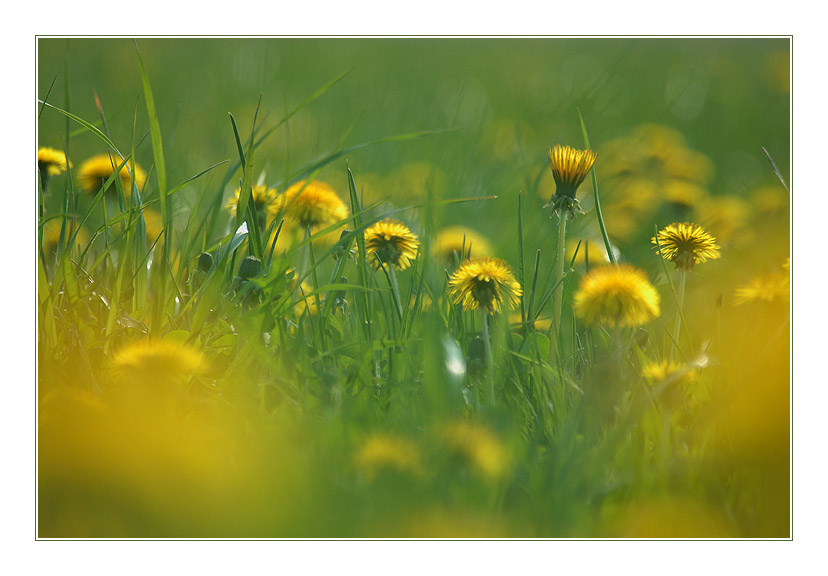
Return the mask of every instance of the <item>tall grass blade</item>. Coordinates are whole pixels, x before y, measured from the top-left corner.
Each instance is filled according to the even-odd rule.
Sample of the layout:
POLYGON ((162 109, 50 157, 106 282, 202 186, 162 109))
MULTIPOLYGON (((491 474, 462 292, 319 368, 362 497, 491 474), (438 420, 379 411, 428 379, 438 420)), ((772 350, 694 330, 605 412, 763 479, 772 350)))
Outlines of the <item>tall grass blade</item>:
MULTIPOLYGON (((597 180, 594 165, 590 171, 595 205, 596 215, 604 244, 609 258, 612 264, 618 264, 609 239, 605 224, 601 207, 597 180)), ((581 128, 586 148, 591 150, 588 133, 579 108, 578 113, 581 128)))

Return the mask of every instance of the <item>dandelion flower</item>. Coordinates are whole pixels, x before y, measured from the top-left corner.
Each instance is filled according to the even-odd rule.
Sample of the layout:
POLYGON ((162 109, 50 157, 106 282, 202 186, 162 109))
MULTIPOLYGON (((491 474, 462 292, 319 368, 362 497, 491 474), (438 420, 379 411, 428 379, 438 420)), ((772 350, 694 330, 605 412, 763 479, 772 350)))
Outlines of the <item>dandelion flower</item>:
POLYGON ((683 383, 695 382, 698 378, 698 371, 694 369, 690 369, 686 366, 675 362, 671 360, 666 359, 660 362, 655 362, 647 364, 643 367, 641 373, 644 378, 652 384, 657 384, 665 381, 676 376, 676 382, 683 383))
POLYGON ((288 219, 303 229, 328 226, 349 217, 347 207, 333 189, 326 183, 319 181, 298 181, 292 185, 283 193, 278 196, 277 201, 270 207, 270 211, 277 214, 283 212, 288 219))
POLYGON ((625 326, 636 327, 647 323, 660 314, 660 299, 657 292, 647 279, 643 272, 629 265, 597 267, 582 278, 579 289, 574 298, 575 313, 588 324, 598 322, 614 326, 625 326))
POLYGON ((734 304, 739 305, 748 303, 763 302, 768 303, 785 300, 790 300, 790 279, 788 275, 776 274, 770 276, 753 278, 749 283, 736 289, 734 296, 734 304))
POLYGON ((483 426, 463 422, 459 422, 448 426, 442 430, 442 438, 450 450, 461 456, 476 470, 484 476, 493 479, 501 477, 508 469, 510 462, 509 452, 497 436, 483 426))
POLYGON ((699 225, 685 222, 671 224, 658 232, 657 240, 654 236, 651 240, 654 245, 660 246, 660 253, 664 259, 672 261, 678 269, 688 270, 693 269, 695 263, 704 262, 708 259, 716 259, 720 257, 719 247, 714 237, 707 232, 699 225))
POLYGON ((514 309, 519 305, 522 292, 521 286, 516 280, 508 263, 503 260, 495 258, 476 258, 465 262, 454 272, 449 281, 450 295, 454 304, 462 304, 464 310, 484 309, 490 313, 499 312, 504 304, 510 309, 514 309))
POLYGON ((67 170, 67 166, 71 166, 71 162, 68 162, 64 152, 48 147, 38 148, 37 159, 38 157, 38 167, 41 173, 44 173, 50 176, 55 176, 67 170))
MULTIPOLYGON (((48 252, 55 252, 59 243, 60 235, 61 223, 60 219, 55 218, 48 221, 43 225, 43 248, 48 252)), ((80 228, 76 237, 76 244, 83 246, 89 241, 89 235, 85 228, 80 228)), ((71 221, 67 221, 65 229, 64 242, 68 243, 73 232, 73 226, 71 221)))
POLYGON ((431 251, 440 261, 449 264, 454 264, 454 255, 456 254, 460 261, 470 258, 472 253, 476 256, 490 256, 491 248, 487 240, 473 230, 460 226, 444 228, 438 233, 431 251))
POLYGON ((575 207, 580 211, 580 206, 575 197, 578 188, 586 177, 596 161, 597 154, 588 149, 583 151, 574 149, 568 146, 557 145, 550 148, 548 154, 552 172, 556 185, 556 193, 546 206, 553 206, 553 212, 565 209, 573 216, 575 207))
MULTIPOLYGON (((123 160, 118 157, 107 154, 101 154, 88 159, 82 163, 78 170, 77 178, 80 188, 91 195, 98 192, 103 184, 111 177, 115 169, 122 164, 123 160)), ((131 184, 132 180, 130 172, 131 162, 127 161, 119 171, 119 175, 124 193, 128 195, 131 194, 131 184)), ((136 162, 134 166, 135 178, 135 184, 139 190, 143 189, 146 179, 146 173, 136 162)))
POLYGON ((161 215, 159 212, 153 210, 145 209, 143 213, 145 224, 145 228, 147 247, 151 246, 159 238, 163 232, 163 223, 161 215))
POLYGON ((184 343, 168 339, 159 340, 155 339, 134 342, 128 345, 115 354, 111 362, 111 372, 115 380, 122 383, 141 384, 153 387, 183 385, 191 378, 205 372, 207 362, 199 351, 184 343))
POLYGON ((365 473, 369 480, 374 479, 381 470, 388 470, 419 475, 423 473, 420 452, 416 444, 405 439, 386 434, 375 434, 366 439, 355 454, 354 459, 357 466, 365 473))
MULTIPOLYGON (((276 190, 263 185, 253 185, 252 190, 251 198, 257 214, 266 214, 268 210, 275 202, 278 194, 276 190)), ((229 199, 225 205, 225 209, 234 216, 236 215, 238 203, 240 198, 241 189, 236 189, 232 198, 229 199)))
MULTIPOLYGON (((574 266, 585 266, 587 256, 591 266, 611 263, 604 243, 591 240, 581 240, 579 249, 578 246, 578 241, 567 241, 566 250, 566 254, 574 254, 574 266), (579 251, 575 254, 576 247, 579 251)), ((614 249, 613 254, 617 256, 617 251, 614 249)), ((569 256, 566 263, 569 264, 569 256)))
POLYGON ((376 223, 365 230, 364 238, 366 251, 371 262, 375 269, 380 269, 380 264, 374 256, 375 253, 384 264, 392 265, 401 270, 408 268, 417 255, 419 244, 418 237, 404 224, 398 221, 390 219, 386 219, 376 223))

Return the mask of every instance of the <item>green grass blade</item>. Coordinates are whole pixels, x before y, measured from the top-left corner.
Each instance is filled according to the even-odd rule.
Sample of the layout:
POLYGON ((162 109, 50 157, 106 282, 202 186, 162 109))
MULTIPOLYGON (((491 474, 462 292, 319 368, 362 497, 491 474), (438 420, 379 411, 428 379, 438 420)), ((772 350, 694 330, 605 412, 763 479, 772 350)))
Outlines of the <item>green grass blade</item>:
MULTIPOLYGON (((612 264, 618 264, 609 239, 605 224, 601 207, 597 180, 594 165, 590 171, 593 190, 596 214, 603 241, 604 241, 608 256, 612 264)), ((590 149, 590 145, 588 133, 582 116, 579 108, 578 113, 581 128, 586 148, 590 149)))

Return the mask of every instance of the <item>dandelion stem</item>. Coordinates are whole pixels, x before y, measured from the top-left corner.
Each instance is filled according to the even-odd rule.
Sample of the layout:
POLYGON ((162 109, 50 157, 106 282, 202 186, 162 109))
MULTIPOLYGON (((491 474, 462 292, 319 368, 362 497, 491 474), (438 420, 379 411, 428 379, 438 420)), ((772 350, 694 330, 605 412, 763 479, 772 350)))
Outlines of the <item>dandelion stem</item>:
POLYGON ((680 336, 681 324, 685 291, 686 277, 687 272, 682 267, 679 271, 679 282, 677 298, 678 309, 675 322, 673 336, 673 345, 671 353, 671 359, 674 359, 676 350, 680 336))
POLYGON ((489 323, 490 313, 484 309, 483 311, 482 334, 486 358, 488 378, 489 380, 489 391, 490 403, 494 406, 494 366, 489 327, 489 323))
POLYGON ((558 355, 559 339, 562 308, 563 286, 563 281, 565 262, 565 242, 567 215, 564 210, 559 210, 558 237, 556 264, 557 270, 556 279, 557 287, 554 294, 554 320, 552 328, 552 336, 548 359, 550 365, 558 355))

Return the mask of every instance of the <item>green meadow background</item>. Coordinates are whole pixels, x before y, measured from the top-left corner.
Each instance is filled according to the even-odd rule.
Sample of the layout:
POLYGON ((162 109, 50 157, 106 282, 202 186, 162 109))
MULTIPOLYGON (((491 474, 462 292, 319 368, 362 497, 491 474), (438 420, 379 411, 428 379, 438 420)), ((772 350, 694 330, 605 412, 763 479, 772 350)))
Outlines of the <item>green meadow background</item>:
MULTIPOLYGON (((169 188, 227 159, 171 197, 175 234, 168 247, 175 258, 187 222, 217 222, 211 237, 199 237, 174 265, 185 304, 199 253, 233 237, 230 216, 205 200, 220 192, 223 205, 242 181, 242 170, 226 171, 240 157, 229 114, 245 144, 261 97, 256 126, 266 132, 301 107, 254 149, 252 179, 276 187, 322 157, 353 147, 317 172, 350 207, 347 166, 369 218, 392 213, 425 240, 447 226, 466 225, 488 238, 494 255, 508 261, 538 306, 550 285, 558 229, 545 204, 556 191, 546 152, 555 143, 585 148, 579 112, 589 136, 607 231, 620 257, 644 271, 661 294, 662 314, 648 332, 586 332, 567 308, 564 315, 565 346, 572 350, 588 341, 596 357, 561 369, 545 364, 550 341, 507 312, 497 319, 494 332, 498 402, 485 401, 478 315, 467 313, 458 319, 444 298, 446 266, 429 263, 398 274, 403 292, 423 278, 449 319, 413 301, 410 341, 393 344, 392 321, 378 323, 371 349, 384 358, 385 397, 375 398, 371 361, 345 349, 361 332, 343 310, 326 318, 343 347, 329 350, 318 337, 317 317, 287 310, 283 332, 272 329, 263 345, 258 312, 216 294, 214 326, 193 340, 212 361, 206 398, 188 399, 205 412, 148 425, 139 408, 126 408, 106 393, 107 367, 114 351, 140 336, 131 328, 103 330, 97 303, 61 307, 75 285, 47 251, 40 288, 58 286, 39 310, 39 534, 44 537, 787 537, 789 533, 789 300, 737 303, 733 293, 759 275, 778 272, 789 255, 789 197, 762 149, 768 153, 790 187, 790 42, 788 38, 675 38, 557 39, 503 38, 364 39, 138 38, 137 43, 154 96, 169 188), (655 228, 683 220, 700 221, 722 246, 722 259, 699 264, 688 280, 685 315, 694 343, 685 342, 685 358, 703 367, 696 387, 684 383, 671 413, 631 367, 668 355, 676 304, 665 269, 649 242, 655 228), (676 176, 659 165, 659 157, 677 152, 692 155, 705 170, 676 176), (674 179, 695 184, 704 193, 678 202, 660 197, 674 179), (630 170, 619 160, 645 141, 650 152, 630 170), (459 354, 468 369, 460 379, 450 371, 451 354, 459 354), (47 345, 42 334, 51 314, 58 337, 47 345), (319 369, 319 357, 329 355, 336 368, 319 369)), ((103 129, 124 153, 136 142, 136 161, 147 170, 154 162, 141 70, 132 38, 39 38, 38 43, 38 98, 72 113, 103 129)), ((38 118, 39 147, 67 148, 74 168, 108 149, 98 137, 47 106, 38 118)), ((585 212, 569 226, 568 239, 601 242, 589 177, 577 193, 585 212)), ((81 263, 103 287, 114 286, 120 246, 103 258, 101 233, 81 263)), ((178 315, 170 290, 159 335, 189 339, 193 310, 178 315)), ((46 218, 62 219, 69 181, 54 177, 42 199, 46 218)), ((374 310, 386 301, 385 278, 375 273, 374 310)), ((279 265, 305 267, 298 249, 278 258, 279 265)), ((324 285, 335 266, 330 256, 316 264, 324 285)), ((142 303, 125 299, 126 315, 148 314, 142 303)), ((157 199, 156 173, 152 170, 143 199, 157 199)), ((100 206, 90 212, 89 231, 104 226, 100 206)), ((349 261, 343 273, 352 285, 358 280, 357 263, 349 261)), ((91 195, 77 195, 80 214, 92 206, 91 195)), ((551 304, 545 301, 538 320, 551 318, 551 304)), ((79 271, 83 292, 95 290, 79 271)), ((567 285, 567 307, 578 284, 567 285)))

